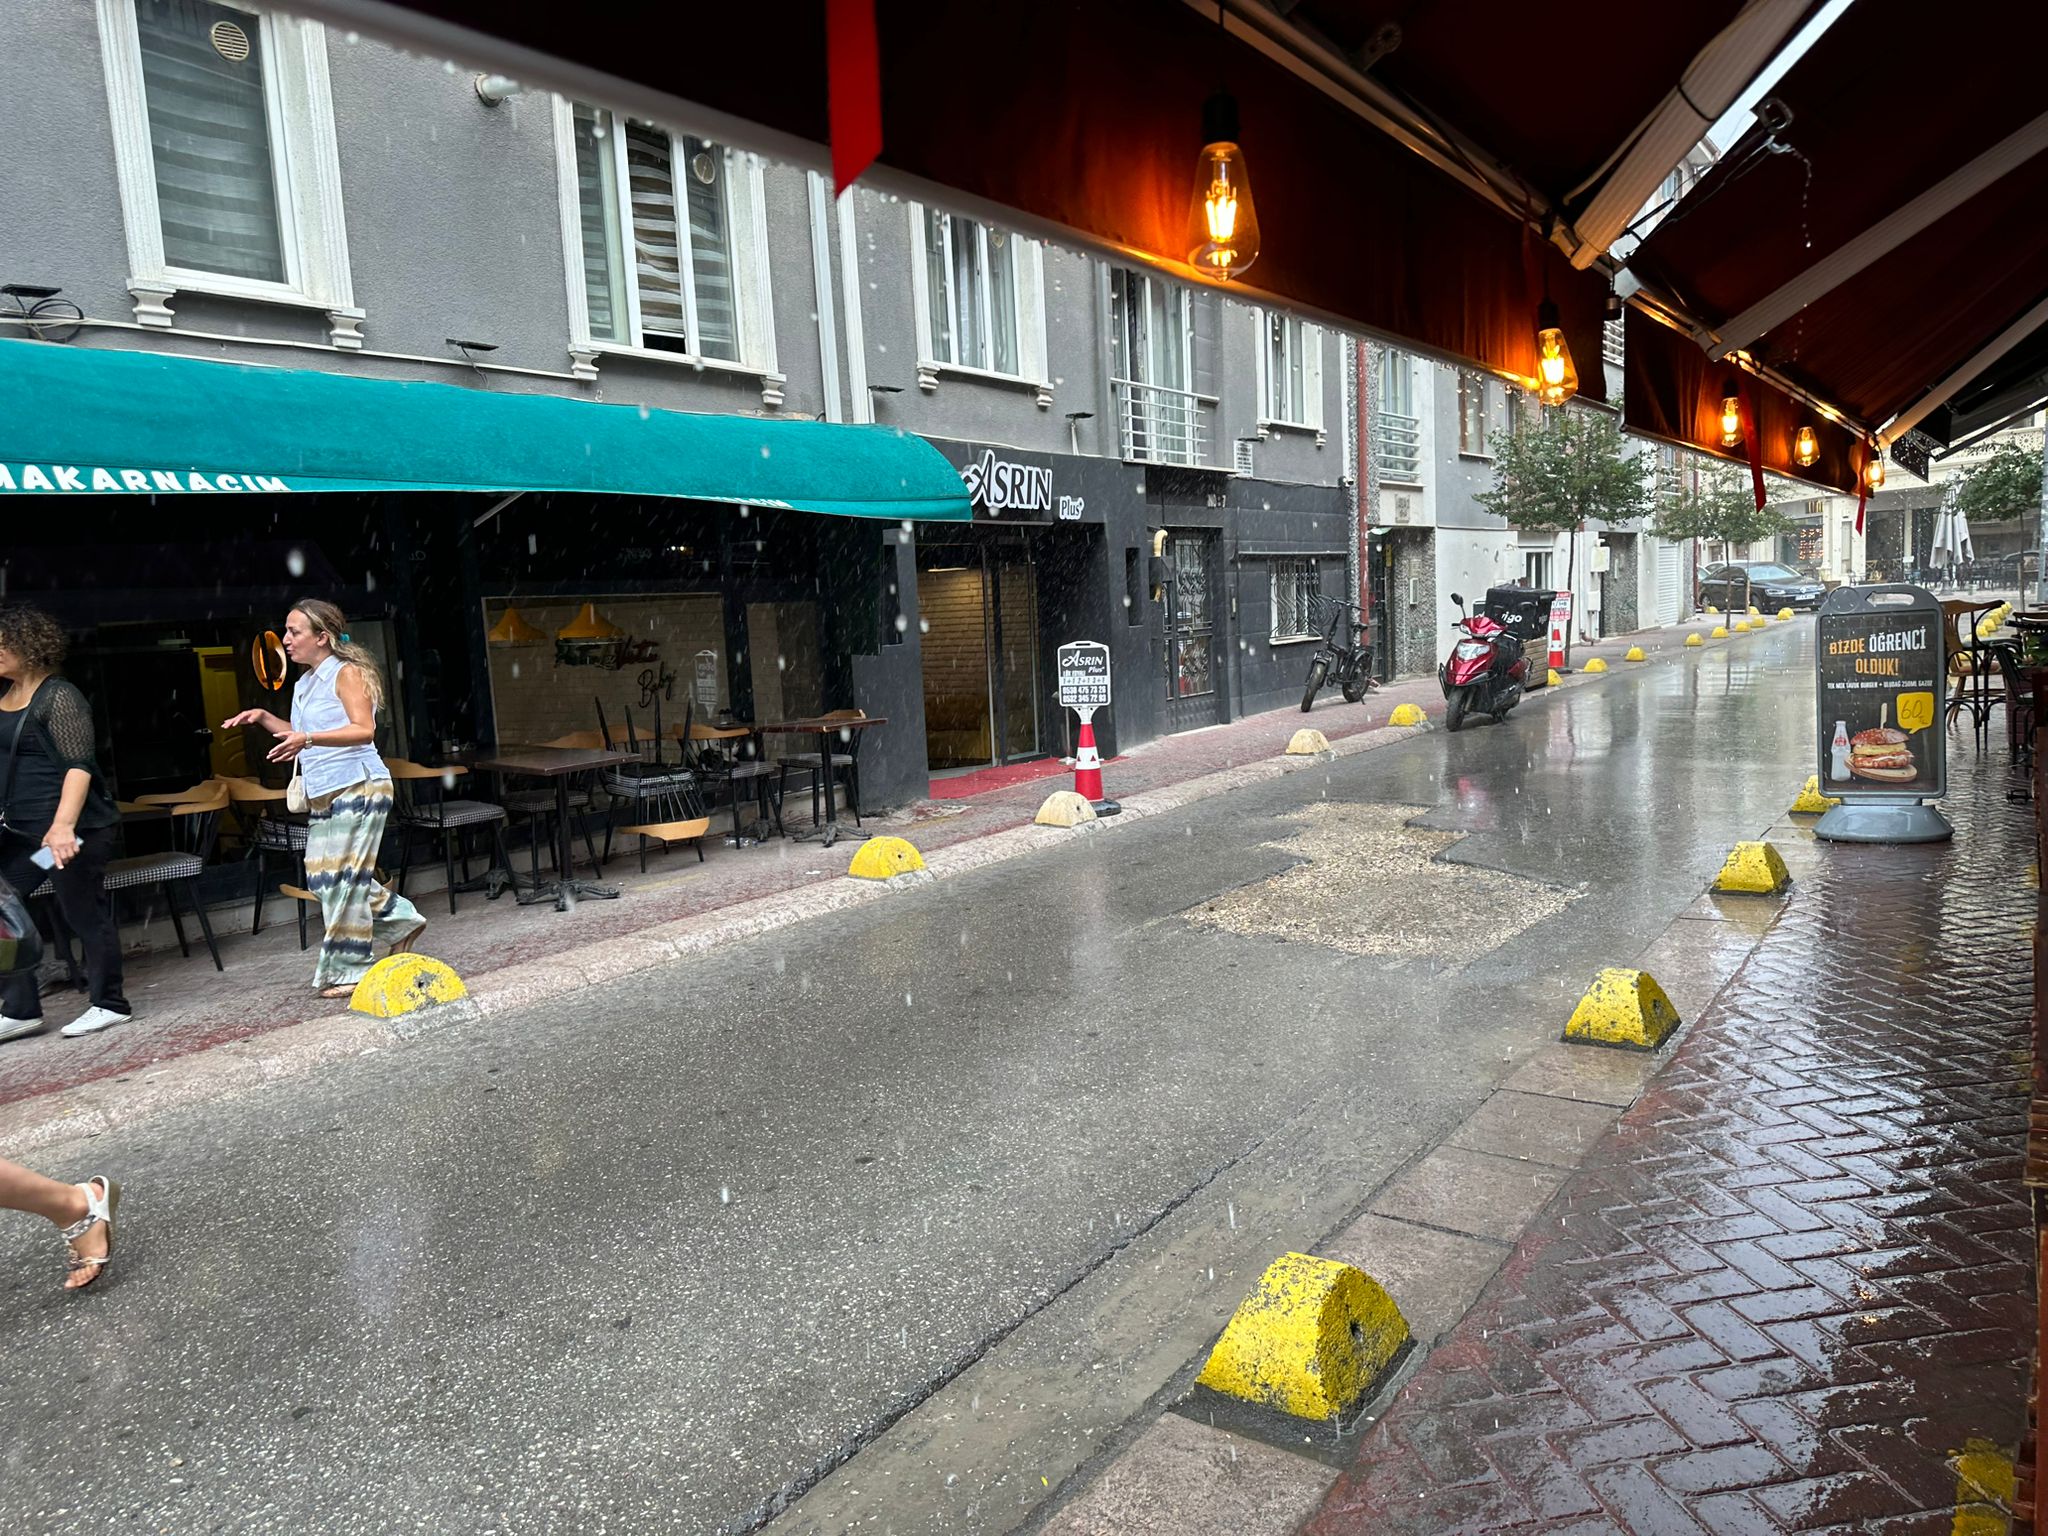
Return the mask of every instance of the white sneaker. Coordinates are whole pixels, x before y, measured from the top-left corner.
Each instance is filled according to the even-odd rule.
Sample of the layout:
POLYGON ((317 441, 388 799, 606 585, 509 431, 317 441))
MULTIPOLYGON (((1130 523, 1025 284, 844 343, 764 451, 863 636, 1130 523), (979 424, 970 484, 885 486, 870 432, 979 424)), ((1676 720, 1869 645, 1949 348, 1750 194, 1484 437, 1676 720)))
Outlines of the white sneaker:
POLYGON ((47 1020, 43 1018, 24 1020, 16 1019, 0 1015, 0 1042, 11 1040, 40 1033, 47 1027, 47 1020))
POLYGON ((118 1023, 126 1022, 132 1015, 98 1007, 91 1007, 71 1022, 62 1027, 61 1034, 66 1037, 77 1037, 92 1033, 118 1023))

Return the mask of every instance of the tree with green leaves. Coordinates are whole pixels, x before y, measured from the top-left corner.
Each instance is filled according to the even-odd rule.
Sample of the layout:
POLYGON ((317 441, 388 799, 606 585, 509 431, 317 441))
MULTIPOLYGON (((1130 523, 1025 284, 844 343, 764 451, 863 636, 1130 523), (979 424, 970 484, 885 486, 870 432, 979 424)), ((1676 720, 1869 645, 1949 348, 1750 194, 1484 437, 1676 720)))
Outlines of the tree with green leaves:
POLYGON ((2007 438, 1983 458, 1955 477, 1954 504, 1972 523, 2021 521, 2041 511, 2043 454, 2040 448, 2028 449, 2007 438))
POLYGON ((1694 539, 1744 546, 1782 532, 1787 524, 1778 506, 1756 507, 1752 477, 1746 468, 1712 460, 1701 469, 1694 483, 1686 486, 1658 506, 1651 529, 1662 538, 1672 541, 1694 539))
POLYGON ((1524 418, 1515 429, 1493 435, 1489 445, 1495 461, 1493 487, 1475 497, 1478 502, 1519 529, 1558 531, 1575 530, 1589 520, 1627 524, 1647 514, 1650 500, 1641 465, 1625 453, 1625 439, 1615 419, 1604 411, 1566 407, 1542 411, 1535 419, 1524 418))

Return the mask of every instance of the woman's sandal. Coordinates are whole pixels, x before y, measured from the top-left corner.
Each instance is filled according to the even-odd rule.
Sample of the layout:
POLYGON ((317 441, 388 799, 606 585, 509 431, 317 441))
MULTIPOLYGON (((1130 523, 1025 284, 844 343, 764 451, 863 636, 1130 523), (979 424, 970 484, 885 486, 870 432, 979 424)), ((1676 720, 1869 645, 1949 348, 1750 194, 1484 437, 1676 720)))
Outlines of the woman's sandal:
POLYGON ((319 994, 323 999, 338 1000, 351 998, 356 990, 356 984, 345 984, 322 989, 319 994))
POLYGON ((87 1195, 88 1214, 60 1232, 61 1237, 72 1248, 66 1269, 72 1274, 93 1270, 91 1276, 66 1289, 82 1290, 95 1283, 111 1262, 115 1237, 115 1218, 121 1196, 121 1184, 101 1176, 96 1176, 81 1186, 87 1195), (105 1227, 106 1249, 102 1255, 91 1257, 77 1253, 75 1244, 102 1223, 105 1227))

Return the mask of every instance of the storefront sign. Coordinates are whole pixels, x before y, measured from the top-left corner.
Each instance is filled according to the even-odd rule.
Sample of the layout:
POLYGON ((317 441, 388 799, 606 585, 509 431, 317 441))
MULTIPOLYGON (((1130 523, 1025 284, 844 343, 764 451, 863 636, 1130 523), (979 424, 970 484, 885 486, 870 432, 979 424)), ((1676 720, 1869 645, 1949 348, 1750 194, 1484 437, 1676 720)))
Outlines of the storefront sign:
POLYGON ((994 450, 985 450, 961 471, 971 505, 994 516, 1009 513, 1050 513, 1053 508, 1051 468, 998 458, 994 450))
POLYGON ((1568 666, 1573 597, 1571 591, 1560 591, 1554 594, 1550 610, 1548 644, 1548 667, 1562 671, 1568 666))
POLYGON ((1836 589, 1823 603, 1816 623, 1819 770, 1824 794, 1845 800, 1919 800, 1942 797, 1946 787, 1945 734, 1937 727, 1945 694, 1944 618, 1938 599, 1921 588, 1904 585, 1836 589))
POLYGON ((1085 513, 1085 499, 1077 496, 1061 495, 1058 499, 1058 518, 1064 521, 1080 521, 1085 513))
POLYGON ((1098 642, 1073 642, 1061 646, 1057 654, 1057 695, 1061 706, 1076 710, 1086 722, 1096 709, 1108 706, 1111 702, 1111 679, 1109 650, 1105 644, 1098 642))
POLYGON ((288 492, 294 489, 281 477, 248 473, 215 473, 210 476, 197 470, 175 471, 48 464, 0 462, 0 493, 171 494, 205 493, 288 492))

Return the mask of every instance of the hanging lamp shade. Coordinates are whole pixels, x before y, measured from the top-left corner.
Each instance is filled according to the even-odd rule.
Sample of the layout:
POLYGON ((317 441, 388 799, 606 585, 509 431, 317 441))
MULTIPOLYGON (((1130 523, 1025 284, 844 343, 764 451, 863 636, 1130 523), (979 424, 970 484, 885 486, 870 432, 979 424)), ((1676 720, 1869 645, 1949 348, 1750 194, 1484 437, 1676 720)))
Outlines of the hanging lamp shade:
POLYGON ((545 644, 549 638, 546 633, 531 623, 514 607, 508 606, 501 618, 487 633, 487 641, 491 646, 504 646, 545 644))
POLYGON ((586 602, 575 618, 556 633, 556 640, 579 641, 610 640, 623 637, 626 631, 597 613, 594 602, 586 602))

